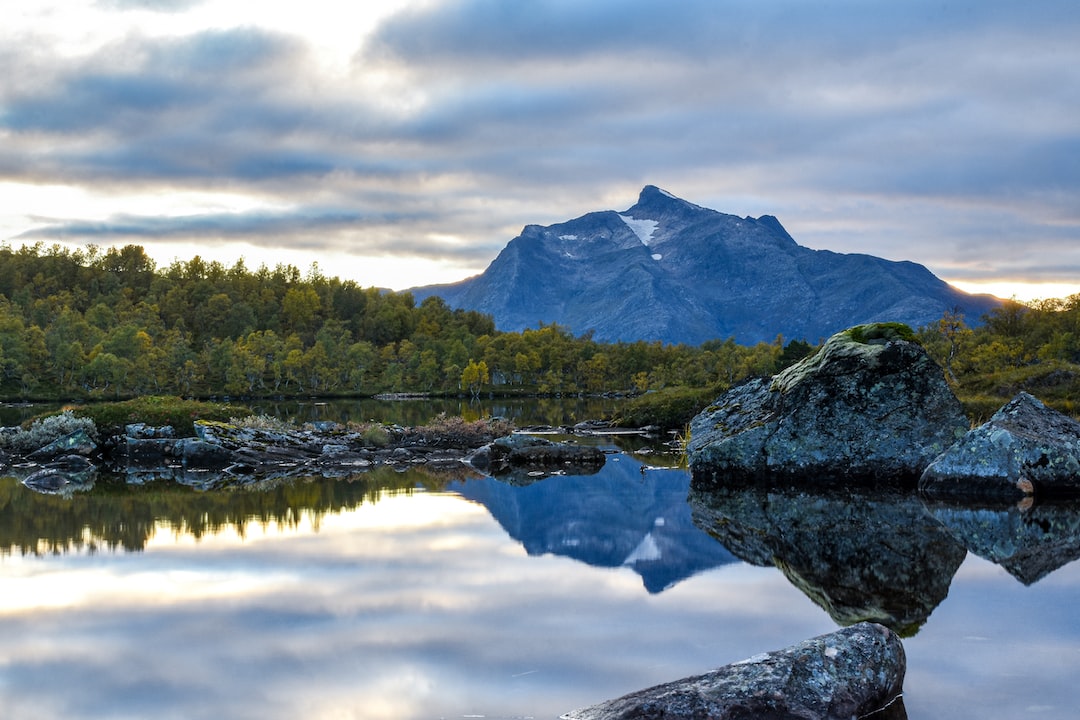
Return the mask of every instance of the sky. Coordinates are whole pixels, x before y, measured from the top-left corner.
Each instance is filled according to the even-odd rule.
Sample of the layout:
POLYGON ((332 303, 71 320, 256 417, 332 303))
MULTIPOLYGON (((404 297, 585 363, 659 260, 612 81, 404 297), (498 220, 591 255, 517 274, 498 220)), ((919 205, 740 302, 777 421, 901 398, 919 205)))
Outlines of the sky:
POLYGON ((245 0, 36 0, 5 7, 0 44, 0 243, 114 247, 141 244, 160 267, 194 257, 255 268, 283 264, 395 290, 479 274, 526 224, 555 224, 595 210, 626 210, 647 183, 704 207, 742 216, 775 215, 802 246, 918 262, 960 288, 1022 299, 1061 297, 1080 291, 1080 4, 1073 0, 912 0, 903 3, 862 0, 529 0, 382 0, 249 3, 245 0))

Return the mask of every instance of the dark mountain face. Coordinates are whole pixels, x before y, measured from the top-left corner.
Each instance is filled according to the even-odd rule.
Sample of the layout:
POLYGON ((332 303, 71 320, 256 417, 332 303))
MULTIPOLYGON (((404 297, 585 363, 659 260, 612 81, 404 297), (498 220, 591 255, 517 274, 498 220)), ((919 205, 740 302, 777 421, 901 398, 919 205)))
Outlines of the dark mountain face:
POLYGON ((742 218, 699 207, 653 186, 645 186, 636 205, 623 212, 602 211, 546 227, 530 225, 501 252, 484 273, 457 283, 413 289, 417 300, 438 294, 452 307, 491 313, 499 330, 516 331, 554 322, 579 335, 592 330, 597 341, 656 341, 693 344, 732 337, 745 345, 782 337, 815 342, 849 326, 866 322, 895 321, 918 327, 937 320, 947 310, 959 309, 973 322, 1000 302, 995 298, 967 294, 953 288, 920 265, 863 255, 814 250, 798 245, 775 217, 742 218))

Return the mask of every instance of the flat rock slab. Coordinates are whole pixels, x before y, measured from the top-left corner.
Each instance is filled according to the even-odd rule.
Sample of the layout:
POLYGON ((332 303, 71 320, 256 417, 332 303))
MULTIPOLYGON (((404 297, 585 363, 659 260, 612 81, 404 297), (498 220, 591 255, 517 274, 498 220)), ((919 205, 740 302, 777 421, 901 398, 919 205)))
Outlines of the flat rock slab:
POLYGON ((988 422, 970 431, 954 445, 931 462, 920 478, 919 489, 933 498, 950 498, 1014 500, 1033 495, 1080 495, 1080 423, 1046 406, 1028 393, 1021 392, 993 415, 988 422))
POLYGON ((811 639, 785 649, 760 655, 705 674, 654 687, 566 714, 564 720, 776 720, 783 718, 806 720, 847 720, 860 717, 888 706, 900 696, 906 668, 906 658, 900 637, 883 626, 871 623, 859 624, 811 639))

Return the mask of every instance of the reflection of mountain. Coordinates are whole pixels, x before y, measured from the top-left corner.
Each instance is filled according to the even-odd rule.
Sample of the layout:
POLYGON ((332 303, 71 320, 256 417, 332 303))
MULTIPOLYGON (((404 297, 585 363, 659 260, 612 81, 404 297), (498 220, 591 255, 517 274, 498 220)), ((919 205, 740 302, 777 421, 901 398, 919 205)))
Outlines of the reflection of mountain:
POLYGON ((686 499, 690 477, 685 471, 652 469, 642 473, 640 464, 626 455, 611 455, 601 472, 586 476, 552 476, 521 488, 488 478, 453 485, 449 488, 484 506, 515 540, 520 541, 530 555, 558 554, 598 567, 629 567, 642 576, 647 591, 657 593, 701 571, 735 561, 729 552, 693 525, 686 499))
POLYGON ((349 479, 312 478, 237 490, 201 492, 171 482, 131 486, 118 479, 99 479, 93 488, 67 497, 41 494, 27 489, 14 477, 0 477, 0 553, 19 552, 26 554, 65 552, 75 549, 121 548, 131 551, 141 551, 159 523, 166 523, 177 531, 200 537, 230 526, 241 530, 249 520, 294 525, 306 514, 316 518, 376 501, 384 489, 406 490, 433 480, 429 475, 413 470, 401 473, 389 470, 366 472, 349 479))
POLYGON ((722 489, 691 493, 694 520, 740 558, 760 566, 777 565, 794 584, 843 626, 867 619, 884 624, 902 635, 913 635, 947 594, 951 580, 966 555, 965 549, 930 516, 916 496, 897 493, 853 491, 831 494, 756 488, 742 490, 722 489))
POLYGON ((999 565, 1025 585, 1031 585, 1066 564, 1080 558, 1080 509, 1071 504, 1041 503, 1031 508, 1022 508, 1012 505, 997 507, 978 507, 957 505, 946 502, 931 501, 926 506, 936 519, 972 553, 999 565))

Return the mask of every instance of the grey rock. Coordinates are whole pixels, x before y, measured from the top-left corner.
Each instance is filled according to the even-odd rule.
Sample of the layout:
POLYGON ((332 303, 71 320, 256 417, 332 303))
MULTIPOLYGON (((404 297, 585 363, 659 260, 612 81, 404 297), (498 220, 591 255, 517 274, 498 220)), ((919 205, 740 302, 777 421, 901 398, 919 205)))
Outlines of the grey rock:
POLYGON ((495 440, 467 456, 465 461, 478 470, 501 478, 513 476, 520 481, 529 482, 528 470, 537 471, 534 480, 549 472, 562 471, 577 474, 586 474, 598 471, 605 463, 605 454, 598 447, 562 442, 556 442, 525 434, 515 433, 495 440))
POLYGON ((234 463, 233 453, 218 444, 194 438, 185 438, 178 441, 178 448, 181 460, 184 468, 213 469, 223 469, 234 463))
POLYGON ((144 467, 167 463, 175 460, 182 456, 183 444, 177 440, 160 438, 148 438, 142 439, 129 436, 124 439, 123 450, 123 465, 128 466, 135 466, 144 467))
POLYGON ((601 211, 549 226, 529 225, 501 251, 483 274, 453 284, 412 289, 418 302, 434 294, 450 306, 491 314, 500 330, 515 331, 553 322, 577 335, 592 331, 599 341, 654 341, 694 344, 731 337, 742 343, 771 342, 778 335, 815 342, 853 324, 896 320, 918 327, 940 319, 944 312, 959 307, 969 318, 977 319, 1001 302, 995 298, 960 293, 918 263, 889 261, 872 256, 815 250, 798 245, 774 216, 740 217, 711 210, 672 196, 655 186, 645 186, 634 206, 622 212, 601 211))
POLYGON ((73 454, 59 457, 47 464, 45 467, 60 470, 70 473, 87 473, 95 469, 94 465, 86 456, 73 454))
POLYGON ((41 461, 72 454, 87 456, 93 455, 99 448, 86 430, 79 429, 52 442, 39 449, 34 451, 27 456, 29 460, 41 461))
POLYGON ((769 379, 754 379, 730 391, 693 418, 687 456, 697 483, 794 479, 810 485, 826 480, 845 481, 856 479, 872 484, 884 481, 916 481, 925 466, 966 432, 969 424, 961 405, 947 385, 942 371, 919 344, 901 338, 902 331, 888 324, 859 326, 830 337, 818 352, 769 379))
POLYGON ((966 555, 965 547, 930 514, 915 493, 847 490, 812 492, 789 488, 733 488, 691 489, 689 501, 694 522, 737 557, 758 566, 779 568, 790 582, 843 626, 862 621, 875 621, 906 637, 914 634, 947 595, 953 577, 966 555))
POLYGON ((993 415, 988 422, 968 432, 962 439, 939 456, 925 469, 920 480, 920 490, 935 498, 957 497, 1013 500, 1029 495, 1080 495, 1080 423, 1046 406, 1028 393, 1021 392, 993 415))
POLYGON ((145 423, 133 423, 125 426, 125 433, 126 437, 134 439, 166 439, 175 437, 175 431, 173 427, 169 426, 152 426, 145 423))
POLYGON ((906 658, 900 638, 885 627, 869 623, 860 624, 804 641, 785 649, 764 654, 697 676, 650 688, 563 715, 564 720, 836 720, 862 717, 896 702, 901 691, 906 668, 906 658))

